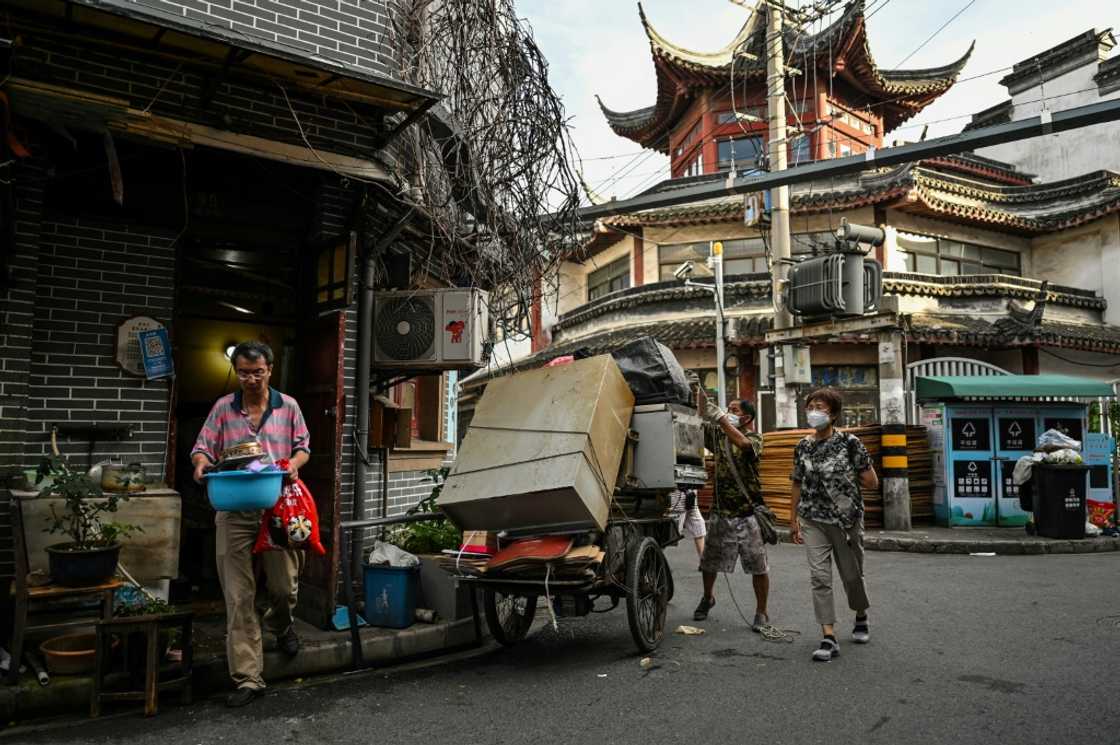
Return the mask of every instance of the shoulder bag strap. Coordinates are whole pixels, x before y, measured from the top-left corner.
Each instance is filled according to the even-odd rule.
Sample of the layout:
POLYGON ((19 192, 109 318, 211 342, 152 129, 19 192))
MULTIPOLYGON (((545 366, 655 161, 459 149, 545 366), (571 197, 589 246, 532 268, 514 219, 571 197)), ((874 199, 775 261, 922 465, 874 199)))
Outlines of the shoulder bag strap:
POLYGON ((747 489, 736 465, 735 460, 730 450, 728 439, 724 436, 722 440, 722 447, 724 455, 727 458, 731 473, 740 491, 744 496, 752 505, 757 503, 747 489))

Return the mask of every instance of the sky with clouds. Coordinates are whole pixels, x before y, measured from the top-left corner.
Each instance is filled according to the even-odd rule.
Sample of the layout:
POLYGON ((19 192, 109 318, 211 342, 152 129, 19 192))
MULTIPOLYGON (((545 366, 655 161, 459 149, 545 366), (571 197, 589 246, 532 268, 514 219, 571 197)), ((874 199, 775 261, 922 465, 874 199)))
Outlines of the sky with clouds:
MULTIPOLYGON (((905 68, 938 66, 959 58, 974 39, 977 46, 957 85, 903 128, 888 134, 888 139, 917 139, 924 123, 931 123, 929 137, 959 132, 971 114, 1007 99, 1007 91, 997 83, 1006 72, 994 72, 1093 28, 1120 27, 1120 3, 1112 0, 951 0, 867 0, 871 14, 868 23, 871 51, 882 68, 896 67, 959 10, 969 7, 906 61, 905 68)), ((648 187, 668 175, 668 160, 610 131, 594 99, 597 93, 611 109, 623 111, 652 105, 656 88, 653 63, 639 18, 637 3, 632 0, 517 0, 518 11, 530 22, 537 41, 549 61, 551 82, 562 96, 588 183, 600 194, 622 198, 648 187)), ((716 50, 731 40, 749 15, 749 10, 729 0, 644 0, 643 6, 652 25, 671 41, 694 50, 716 50)), ((1060 100, 1050 106, 1062 109, 1060 100)))

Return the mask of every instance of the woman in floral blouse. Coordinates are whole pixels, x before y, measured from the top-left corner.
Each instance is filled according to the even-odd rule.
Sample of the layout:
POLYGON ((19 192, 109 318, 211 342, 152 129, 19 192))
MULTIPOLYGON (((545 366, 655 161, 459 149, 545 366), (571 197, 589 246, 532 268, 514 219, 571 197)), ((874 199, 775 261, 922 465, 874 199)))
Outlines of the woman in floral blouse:
POLYGON ((792 482, 791 537, 795 543, 805 543, 809 564, 815 616, 822 629, 822 641, 812 657, 818 661, 829 661, 840 653, 834 629, 836 618, 832 589, 832 563, 836 564, 850 607, 856 614, 852 636, 854 643, 865 644, 870 640, 867 611, 869 604, 863 573, 863 521, 864 509, 861 489, 877 489, 878 481, 867 450, 856 436, 834 429, 843 407, 840 395, 832 389, 821 389, 811 393, 806 400, 807 420, 815 432, 805 437, 795 448, 792 482))

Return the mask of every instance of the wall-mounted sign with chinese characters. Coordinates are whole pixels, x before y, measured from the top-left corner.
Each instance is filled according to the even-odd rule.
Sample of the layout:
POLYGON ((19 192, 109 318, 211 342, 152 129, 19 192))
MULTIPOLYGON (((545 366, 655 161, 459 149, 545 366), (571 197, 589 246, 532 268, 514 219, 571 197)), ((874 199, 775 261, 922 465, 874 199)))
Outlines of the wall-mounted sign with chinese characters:
POLYGON ((166 328, 152 317, 138 316, 126 320, 118 325, 115 343, 115 360, 118 365, 129 374, 146 377, 144 361, 140 347, 140 332, 157 330, 166 328))

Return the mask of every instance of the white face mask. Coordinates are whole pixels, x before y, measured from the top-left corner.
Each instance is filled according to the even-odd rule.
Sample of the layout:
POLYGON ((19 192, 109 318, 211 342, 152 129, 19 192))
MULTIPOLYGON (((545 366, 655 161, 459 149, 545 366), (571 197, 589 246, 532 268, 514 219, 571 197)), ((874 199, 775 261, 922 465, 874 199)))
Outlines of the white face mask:
POLYGON ((738 428, 741 422, 741 418, 733 414, 729 413, 726 418, 729 424, 733 427, 738 428))
POLYGON ((830 415, 825 412, 817 410, 811 410, 807 412, 807 420, 810 426, 815 429, 821 430, 827 427, 831 420, 830 415))

